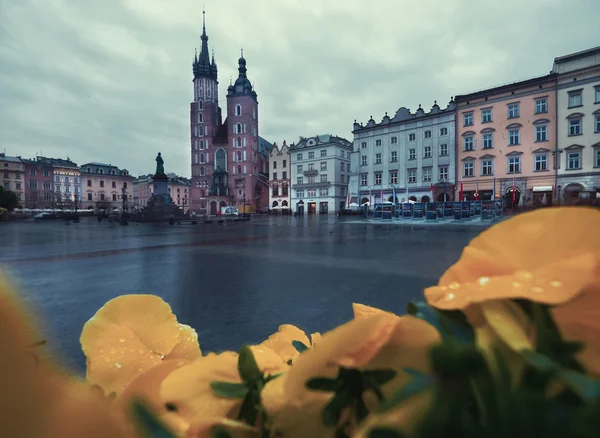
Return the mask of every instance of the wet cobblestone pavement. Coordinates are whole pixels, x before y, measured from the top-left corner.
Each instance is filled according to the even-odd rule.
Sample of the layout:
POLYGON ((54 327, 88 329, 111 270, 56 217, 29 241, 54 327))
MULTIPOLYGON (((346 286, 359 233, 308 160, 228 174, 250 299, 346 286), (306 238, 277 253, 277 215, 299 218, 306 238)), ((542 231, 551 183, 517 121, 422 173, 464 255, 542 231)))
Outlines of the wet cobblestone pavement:
POLYGON ((193 225, 162 225, 132 224, 126 227, 84 218, 81 223, 67 225, 58 221, 0 223, 0 266, 16 276, 24 297, 42 318, 50 345, 71 368, 80 371, 85 366, 78 339, 83 325, 109 298, 128 293, 150 293, 160 295, 172 306, 179 320, 196 328, 204 352, 237 349, 243 344, 260 342, 284 323, 295 324, 309 332, 328 330, 352 317, 351 302, 358 302, 402 313, 409 299, 420 299, 424 287, 434 284, 447 267, 457 260, 462 249, 482 228, 459 232, 451 229, 414 230, 388 225, 345 223, 334 217, 263 217, 246 223, 193 225))

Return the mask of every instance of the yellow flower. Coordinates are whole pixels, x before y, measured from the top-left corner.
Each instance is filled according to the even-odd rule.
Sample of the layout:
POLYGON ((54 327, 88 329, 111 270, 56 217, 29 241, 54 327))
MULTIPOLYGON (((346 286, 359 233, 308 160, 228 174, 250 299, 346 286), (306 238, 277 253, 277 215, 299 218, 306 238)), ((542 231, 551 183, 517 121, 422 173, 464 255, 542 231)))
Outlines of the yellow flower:
POLYGON ((215 437, 212 433, 213 428, 218 427, 227 430, 228 434, 227 436, 233 438, 260 438, 260 433, 258 428, 249 426, 244 423, 224 418, 207 418, 194 426, 194 428, 189 431, 187 437, 192 438, 211 438, 215 437))
POLYGON ((157 365, 164 359, 184 359, 193 360, 201 356, 196 332, 187 325, 179 324, 169 305, 159 297, 151 295, 125 295, 110 300, 84 325, 80 340, 83 351, 87 359, 87 379, 93 384, 97 384, 108 394, 114 392, 118 394, 138 375, 157 365))
MULTIPOLYGON (((227 399, 215 395, 211 387, 211 382, 215 381, 233 383, 242 383, 238 370, 238 354, 233 352, 225 352, 220 354, 211 353, 187 365, 181 367, 171 373, 162 383, 160 393, 162 401, 171 407, 171 417, 175 416, 180 418, 194 427, 208 418, 223 418, 236 419, 243 399, 227 399)), ((277 374, 288 369, 288 365, 274 352, 267 347, 259 346, 250 346, 254 356, 260 370, 267 374, 277 374)))
POLYGON ((357 303, 352 304, 354 316, 355 319, 364 318, 375 316, 383 314, 395 315, 393 313, 384 311, 380 309, 361 304, 357 303))
POLYGON ((280 326, 277 332, 272 335, 260 345, 269 348, 279 355, 286 363, 291 360, 293 360, 300 354, 292 344, 293 341, 301 341, 305 346, 309 347, 311 344, 305 332, 293 325, 286 324, 280 326))
POLYGON ((458 262, 448 269, 437 286, 425 289, 425 295, 430 305, 443 310, 462 310, 477 328, 488 324, 501 339, 514 349, 531 348, 530 333, 516 307, 509 308, 507 303, 498 303, 502 300, 523 299, 553 306, 552 313, 564 338, 570 341, 587 341, 586 347, 578 357, 589 372, 600 375, 600 325, 600 233, 596 232, 600 224, 600 212, 590 208, 576 207, 537 210, 505 221, 480 234, 464 250, 458 262), (505 329, 508 324, 512 324, 513 330, 505 329))
MULTIPOLYGON (((334 437, 335 428, 323 426, 322 417, 323 409, 333 394, 308 390, 304 384, 309 380, 316 377, 335 378, 340 367, 364 370, 377 369, 393 369, 397 371, 397 376, 382 386, 383 395, 388 396, 406 384, 411 378, 404 371, 405 366, 427 373, 430 368, 428 348, 440 340, 439 333, 427 323, 411 316, 398 317, 390 314, 383 314, 378 316, 353 320, 324 335, 316 348, 307 351, 300 355, 294 364, 286 374, 268 383, 262 393, 263 405, 267 412, 273 430, 288 438, 301 437, 334 437)), ((369 408, 375 408, 377 404, 373 396, 366 401, 369 408)))

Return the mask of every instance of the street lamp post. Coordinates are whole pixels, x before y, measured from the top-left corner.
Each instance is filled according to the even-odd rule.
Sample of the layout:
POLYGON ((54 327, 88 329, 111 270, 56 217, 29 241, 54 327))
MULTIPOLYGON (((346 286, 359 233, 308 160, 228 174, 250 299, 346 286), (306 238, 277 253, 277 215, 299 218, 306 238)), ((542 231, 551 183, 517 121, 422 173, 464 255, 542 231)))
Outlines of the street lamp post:
POLYGON ((78 214, 78 194, 74 194, 74 201, 75 217, 73 221, 77 223, 81 221, 80 220, 78 214))
POLYGON ((243 216, 245 216, 245 193, 244 191, 243 198, 243 216))
POLYGON ((125 216, 125 207, 127 195, 126 191, 127 191, 125 183, 124 182, 122 189, 122 208, 120 224, 120 225, 124 226, 129 224, 128 223, 125 216))

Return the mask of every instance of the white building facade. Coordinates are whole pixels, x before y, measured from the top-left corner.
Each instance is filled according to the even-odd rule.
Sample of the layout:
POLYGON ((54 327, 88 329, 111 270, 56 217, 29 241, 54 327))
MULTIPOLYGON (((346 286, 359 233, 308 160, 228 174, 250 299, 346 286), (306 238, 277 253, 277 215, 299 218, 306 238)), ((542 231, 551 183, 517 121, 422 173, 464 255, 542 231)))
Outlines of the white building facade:
POLYGON ((555 58, 552 73, 558 73, 557 100, 557 143, 559 158, 559 164, 557 174, 560 202, 572 203, 600 199, 600 47, 588 50, 561 57, 555 58))
POLYGON ((332 214, 337 213, 344 209, 346 205, 348 181, 351 172, 350 165, 350 158, 352 151, 352 143, 344 138, 330 135, 321 135, 313 137, 300 139, 298 143, 290 146, 292 194, 291 192, 291 201, 293 212, 301 214, 332 214))
POLYGON ((270 178, 269 185, 269 209, 278 212, 283 212, 287 213, 291 211, 291 198, 290 187, 291 167, 289 147, 284 139, 282 146, 279 146, 274 143, 269 155, 269 174, 270 178))
POLYGON ((453 201, 455 182, 456 145, 455 134, 455 104, 452 100, 444 110, 435 103, 430 111, 426 113, 421 107, 414 113, 402 106, 391 119, 386 113, 379 125, 371 117, 365 126, 355 121, 353 127, 354 137, 352 159, 352 173, 349 183, 349 191, 352 204, 371 204, 385 202, 403 203, 409 200, 422 202, 453 201), (397 199, 392 199, 395 190, 397 199))

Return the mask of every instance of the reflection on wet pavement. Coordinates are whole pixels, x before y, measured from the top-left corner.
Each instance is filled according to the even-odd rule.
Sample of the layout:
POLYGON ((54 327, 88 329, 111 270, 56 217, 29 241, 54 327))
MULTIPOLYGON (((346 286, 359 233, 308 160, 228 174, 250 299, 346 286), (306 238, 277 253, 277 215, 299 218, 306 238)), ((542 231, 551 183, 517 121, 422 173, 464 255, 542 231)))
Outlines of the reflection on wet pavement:
POLYGON ((0 224, 0 265, 15 274, 26 299, 44 320, 50 344, 73 369, 82 370, 85 362, 78 341, 82 326, 107 300, 125 293, 150 293, 160 295, 172 306, 180 321, 197 328, 203 352, 237 348, 244 344, 260 342, 284 323, 295 324, 310 332, 328 330, 352 317, 351 302, 360 302, 403 314, 408 300, 421 298, 424 287, 434 284, 444 270, 458 258, 462 249, 478 232, 428 231, 412 231, 391 226, 345 224, 334 217, 264 217, 245 223, 223 225, 163 225, 133 224, 126 227, 85 219, 79 225, 50 221, 39 223, 25 222, 0 224))

